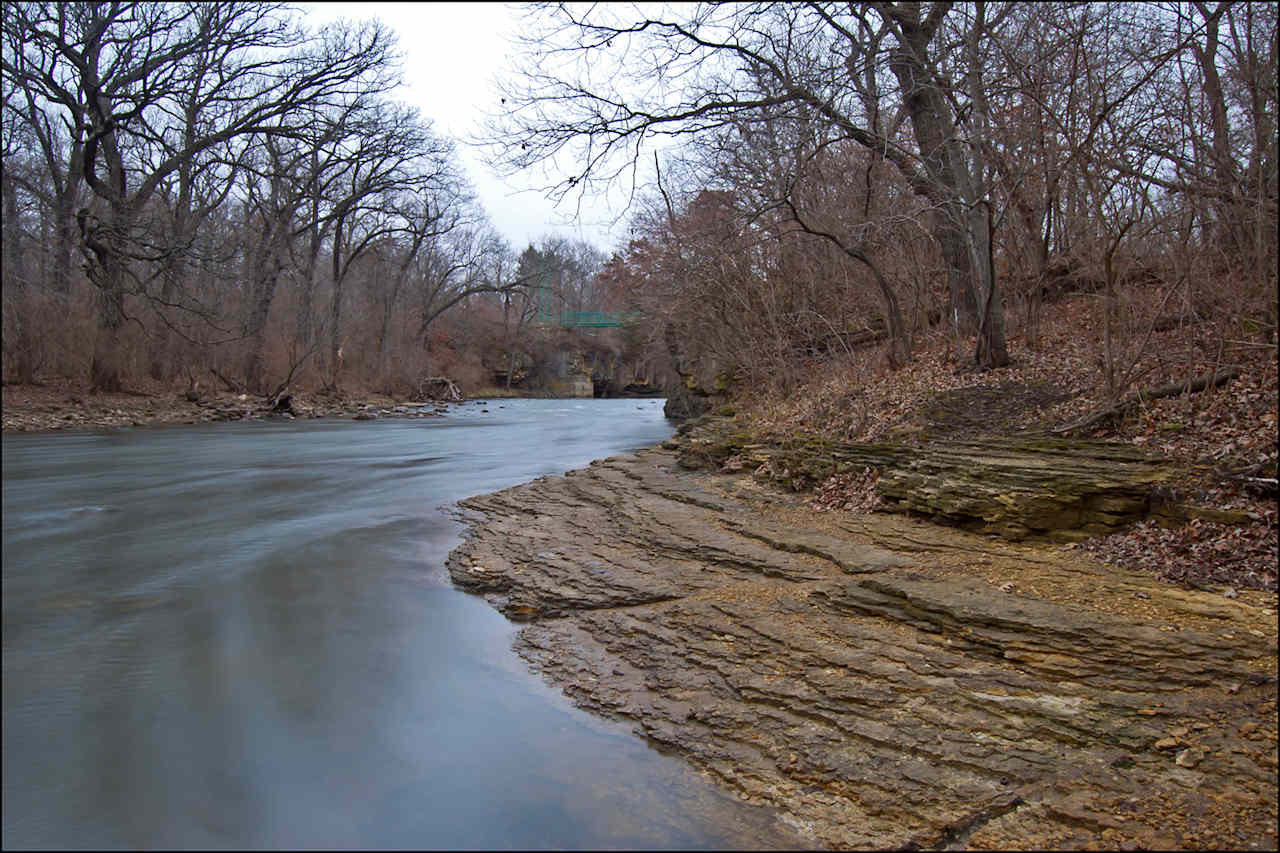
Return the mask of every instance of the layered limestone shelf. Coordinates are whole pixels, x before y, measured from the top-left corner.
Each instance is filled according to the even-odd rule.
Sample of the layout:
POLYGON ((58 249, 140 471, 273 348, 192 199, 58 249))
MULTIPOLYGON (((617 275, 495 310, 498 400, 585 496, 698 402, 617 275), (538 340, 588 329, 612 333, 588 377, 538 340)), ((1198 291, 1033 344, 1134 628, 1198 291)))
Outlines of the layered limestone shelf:
POLYGON ((832 847, 1071 847, 1080 845, 1274 848, 1276 841, 1276 615, 1274 594, 1247 592, 1237 599, 1179 589, 1098 564, 1061 546, 1017 544, 897 515, 816 514, 747 476, 684 472, 672 451, 655 449, 462 502, 474 527, 448 560, 452 579, 522 623, 517 650, 585 709, 631 722, 649 741, 687 760, 743 798, 776 808, 780 821, 813 844, 832 847))
POLYGON ((807 440, 771 441, 739 429, 731 419, 705 418, 682 427, 684 441, 669 445, 679 451, 680 465, 691 470, 715 470, 735 456, 737 464, 785 488, 806 489, 834 474, 870 468, 878 472, 877 490, 887 509, 918 514, 945 523, 1017 540, 1031 535, 1066 541, 1112 532, 1149 515, 1176 521, 1198 516, 1213 521, 1243 521, 1230 512, 1185 506, 1169 501, 1180 475, 1161 458, 1126 445, 1063 439, 993 439, 981 441, 936 441, 920 447, 895 443, 862 444, 807 440))

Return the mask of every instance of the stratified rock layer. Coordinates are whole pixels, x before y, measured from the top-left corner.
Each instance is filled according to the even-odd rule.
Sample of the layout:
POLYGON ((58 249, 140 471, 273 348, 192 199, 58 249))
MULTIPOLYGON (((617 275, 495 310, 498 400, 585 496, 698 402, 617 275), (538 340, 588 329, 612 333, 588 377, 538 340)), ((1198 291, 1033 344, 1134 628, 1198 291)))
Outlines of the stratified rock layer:
POLYGON ((733 419, 707 416, 681 425, 682 441, 669 444, 679 451, 680 466, 693 470, 717 469, 731 457, 759 478, 794 490, 808 489, 834 474, 870 468, 878 473, 876 489, 889 510, 916 514, 944 523, 1016 540, 1030 536, 1070 542, 1110 533, 1151 515, 1177 523, 1194 518, 1232 523, 1248 521, 1244 513, 1170 503, 1174 485, 1187 474, 1173 469, 1166 459, 1125 444, 1063 439, 989 438, 979 441, 932 441, 922 445, 894 443, 861 444, 810 439, 773 440, 742 430, 733 419))
POLYGON ((525 624, 516 649, 584 708, 629 721, 650 741, 686 759, 744 798, 776 807, 781 821, 818 845, 834 847, 1241 847, 1274 848, 1276 841, 1276 596, 1248 591, 1238 599, 1179 589, 1093 562, 1069 547, 1015 544, 895 515, 816 514, 750 478, 680 471, 674 452, 656 449, 463 502, 476 524, 448 563, 453 580, 525 624))

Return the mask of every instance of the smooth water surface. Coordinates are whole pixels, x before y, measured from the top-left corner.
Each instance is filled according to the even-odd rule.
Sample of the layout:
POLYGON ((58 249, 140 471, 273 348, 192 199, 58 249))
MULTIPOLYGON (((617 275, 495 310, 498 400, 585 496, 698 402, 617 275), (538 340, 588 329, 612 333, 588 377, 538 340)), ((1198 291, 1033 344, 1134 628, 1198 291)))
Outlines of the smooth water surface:
POLYGON ((731 847, 791 844, 771 815, 720 793, 678 761, 655 753, 623 726, 580 713, 511 653, 513 626, 484 602, 450 587, 443 561, 462 531, 447 509, 457 499, 585 465, 591 460, 653 444, 671 433, 659 400, 507 400, 465 405, 443 419, 277 422, 3 437, 3 847, 392 847, 435 848, 731 847))

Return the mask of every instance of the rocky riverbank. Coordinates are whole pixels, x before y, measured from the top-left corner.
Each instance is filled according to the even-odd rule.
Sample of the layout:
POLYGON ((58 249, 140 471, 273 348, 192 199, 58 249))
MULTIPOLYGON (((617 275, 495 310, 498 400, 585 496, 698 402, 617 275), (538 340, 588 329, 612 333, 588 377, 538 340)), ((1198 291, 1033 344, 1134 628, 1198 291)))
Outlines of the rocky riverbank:
POLYGON ((32 432, 82 428, 111 428, 187 424, 249 420, 332 417, 359 419, 372 419, 380 417, 438 417, 447 411, 447 403, 432 401, 406 401, 378 395, 295 394, 274 410, 262 397, 228 392, 177 393, 173 392, 93 394, 71 387, 6 385, 3 390, 3 431, 8 432, 32 432))
POLYGON ((463 502, 472 531, 448 561, 452 579, 523 624, 516 650, 585 709, 631 722, 650 742, 687 760, 742 798, 774 807, 782 823, 824 848, 1275 848, 1277 840, 1277 620, 1275 592, 1188 590, 1097 562, 1074 545, 1004 539, 889 513, 812 512, 797 496, 746 474, 682 470, 675 443, 463 502))

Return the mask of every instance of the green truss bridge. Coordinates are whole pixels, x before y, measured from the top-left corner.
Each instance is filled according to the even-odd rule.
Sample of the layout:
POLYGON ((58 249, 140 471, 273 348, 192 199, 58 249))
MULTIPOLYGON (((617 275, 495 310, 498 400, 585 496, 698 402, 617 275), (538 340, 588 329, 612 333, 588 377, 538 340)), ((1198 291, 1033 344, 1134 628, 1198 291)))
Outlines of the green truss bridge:
POLYGON ((588 327, 617 327, 636 322, 643 318, 643 313, 631 311, 606 312, 602 311, 559 311, 541 310, 538 315, 538 322, 542 325, 557 325, 565 328, 588 327))

